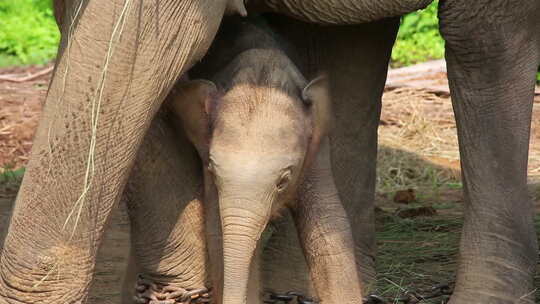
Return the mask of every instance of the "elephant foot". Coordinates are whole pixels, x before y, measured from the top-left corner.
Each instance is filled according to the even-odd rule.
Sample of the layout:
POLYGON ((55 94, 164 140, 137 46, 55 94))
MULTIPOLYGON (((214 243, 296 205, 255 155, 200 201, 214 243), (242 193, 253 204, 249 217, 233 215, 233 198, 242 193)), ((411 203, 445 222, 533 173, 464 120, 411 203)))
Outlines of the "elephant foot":
POLYGON ((514 298, 503 295, 494 295, 485 294, 477 292, 465 293, 467 292, 459 293, 454 293, 451 298, 448 304, 480 304, 484 303, 497 304, 534 304, 534 290, 528 294, 524 294, 523 296, 514 298))
POLYGON ((360 278, 362 293, 364 294, 368 294, 374 291, 376 287, 377 277, 377 273, 375 269, 375 263, 373 257, 369 256, 357 256, 358 273, 360 278))
POLYGON ((468 292, 454 292, 448 304, 481 304, 485 303, 494 304, 534 304, 535 302, 534 298, 536 290, 533 290, 520 296, 510 297, 506 294, 483 292, 480 290, 472 290, 468 292))
POLYGON ((205 287, 194 289, 186 289, 179 287, 172 286, 167 284, 156 283, 139 275, 136 284, 136 290, 134 298, 134 303, 139 304, 175 304, 179 303, 184 304, 192 304, 206 303, 210 302, 211 298, 210 290, 205 287))

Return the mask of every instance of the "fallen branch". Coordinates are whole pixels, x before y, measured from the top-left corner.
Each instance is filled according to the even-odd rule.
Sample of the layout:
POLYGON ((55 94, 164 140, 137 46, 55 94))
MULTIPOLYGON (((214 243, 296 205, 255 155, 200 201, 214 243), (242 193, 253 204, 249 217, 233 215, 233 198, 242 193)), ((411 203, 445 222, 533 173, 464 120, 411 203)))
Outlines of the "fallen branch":
POLYGON ((36 73, 21 77, 21 76, 16 77, 15 75, 0 75, 0 81, 14 82, 19 83, 29 81, 45 75, 53 71, 54 67, 55 66, 51 66, 47 68, 36 73))

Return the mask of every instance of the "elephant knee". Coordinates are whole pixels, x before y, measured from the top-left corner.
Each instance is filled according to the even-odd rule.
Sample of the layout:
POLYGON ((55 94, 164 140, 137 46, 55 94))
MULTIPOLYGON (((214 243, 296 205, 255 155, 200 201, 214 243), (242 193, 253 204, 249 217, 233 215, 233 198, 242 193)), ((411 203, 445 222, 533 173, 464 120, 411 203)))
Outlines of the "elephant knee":
POLYGON ((85 292, 90 283, 94 262, 93 253, 89 250, 74 244, 64 244, 60 245, 56 245, 41 251, 37 254, 30 253, 24 256, 15 256, 9 255, 6 251, 12 252, 10 247, 4 252, 4 256, 0 268, 0 299, 6 295, 14 299, 27 299, 28 295, 42 295, 47 294, 51 303, 56 303, 60 298, 64 299, 69 298, 80 298, 85 292))
POLYGON ((55 279, 61 280, 78 281, 87 282, 91 272, 91 268, 93 267, 93 255, 88 249, 71 244, 59 244, 48 249, 38 256, 37 265, 39 270, 38 273, 44 273, 46 277, 54 276, 55 279))

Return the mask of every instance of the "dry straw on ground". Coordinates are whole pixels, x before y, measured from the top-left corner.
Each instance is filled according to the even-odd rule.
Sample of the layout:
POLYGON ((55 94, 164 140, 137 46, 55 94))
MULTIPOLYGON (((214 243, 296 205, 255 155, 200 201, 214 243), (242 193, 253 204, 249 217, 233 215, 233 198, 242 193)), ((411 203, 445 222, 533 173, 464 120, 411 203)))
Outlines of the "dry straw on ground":
POLYGON ((449 183, 456 183, 460 182, 459 167, 459 154, 457 146, 457 134, 450 99, 445 96, 440 96, 417 89, 400 88, 387 91, 383 97, 383 108, 379 130, 378 181, 378 191, 385 192, 414 187, 425 186, 429 187, 449 183))
MULTIPOLYGON (((406 88, 399 88, 386 91, 383 97, 383 108, 379 133, 378 182, 378 191, 387 192, 414 187, 437 187, 443 185, 453 186, 460 183, 460 165, 456 126, 450 96, 430 93, 420 89, 406 88)), ((533 119, 529 160, 529 176, 532 182, 540 178, 540 130, 533 119)), ((534 105, 533 117, 540 115, 540 104, 538 99, 534 105)))

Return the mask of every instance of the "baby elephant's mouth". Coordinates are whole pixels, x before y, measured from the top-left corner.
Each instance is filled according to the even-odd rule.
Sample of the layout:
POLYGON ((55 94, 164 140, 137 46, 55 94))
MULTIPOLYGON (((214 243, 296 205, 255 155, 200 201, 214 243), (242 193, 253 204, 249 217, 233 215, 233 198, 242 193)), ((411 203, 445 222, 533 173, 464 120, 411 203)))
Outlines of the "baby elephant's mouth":
POLYGON ((179 303, 186 304, 192 304, 209 303, 211 300, 211 296, 210 289, 205 287, 192 289, 186 289, 168 284, 156 283, 140 275, 139 274, 135 288, 136 290, 134 298, 134 303, 141 304, 175 304, 179 303))

